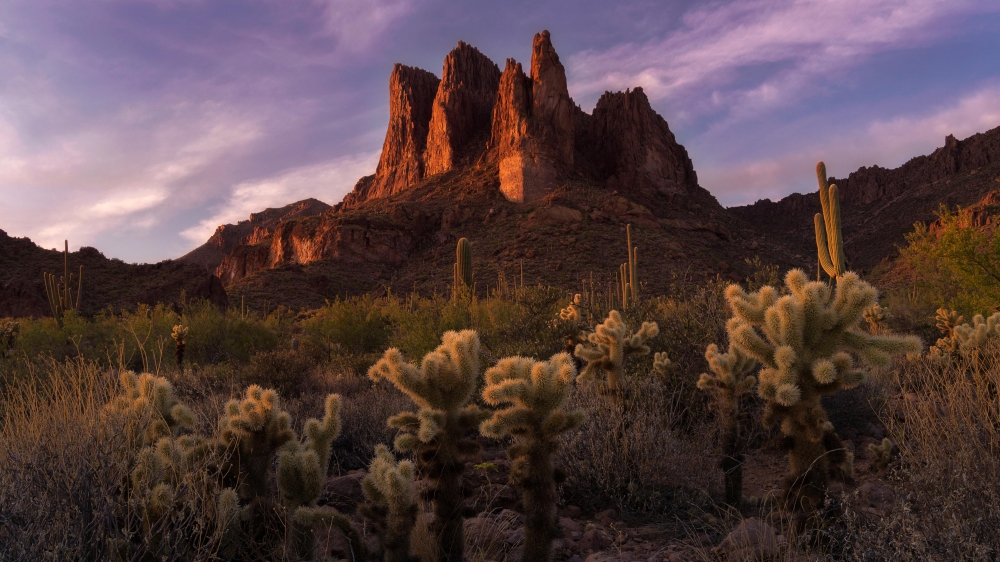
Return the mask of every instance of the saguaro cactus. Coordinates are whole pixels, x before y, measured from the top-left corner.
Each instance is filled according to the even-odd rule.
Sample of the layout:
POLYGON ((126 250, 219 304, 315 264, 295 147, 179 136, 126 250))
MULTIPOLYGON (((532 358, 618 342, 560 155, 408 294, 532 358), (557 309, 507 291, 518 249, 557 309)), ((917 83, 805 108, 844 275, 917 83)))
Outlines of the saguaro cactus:
POLYGON ((485 373, 487 385, 483 392, 483 399, 492 406, 508 406, 494 412, 492 417, 480 425, 482 435, 499 438, 512 435, 516 442, 506 450, 512 462, 511 480, 522 489, 525 515, 523 561, 528 562, 547 562, 553 558, 552 542, 558 535, 556 512, 556 473, 552 458, 557 448, 559 435, 578 426, 585 418, 582 410, 564 411, 568 389, 576 374, 576 368, 569 353, 559 353, 544 363, 523 357, 514 357, 502 359, 485 373))
POLYGON ((369 502, 358 507, 359 513, 374 525, 379 541, 382 558, 385 562, 414 562, 418 559, 410 555, 410 535, 415 525, 418 508, 413 495, 415 468, 413 462, 403 460, 397 463, 386 446, 380 444, 376 447, 375 456, 371 463, 368 475, 362 481, 362 490, 369 502))
POLYGON ((622 309, 626 310, 637 302, 638 296, 637 261, 637 256, 638 250, 632 244, 631 229, 631 225, 626 225, 627 243, 627 261, 619 266, 619 277, 621 284, 622 309))
POLYGON ((454 265, 453 295, 458 295, 463 286, 471 291, 473 284, 473 280, 471 254, 471 245, 468 239, 463 237, 458 242, 456 248, 456 261, 454 265))
POLYGON ((75 300, 72 293, 72 284, 74 280, 74 274, 69 273, 68 266, 68 239, 64 244, 64 276, 57 278, 55 274, 43 272, 43 279, 50 307, 59 327, 63 326, 63 316, 67 310, 78 309, 82 292, 83 265, 80 266, 77 280, 77 290, 75 300))
POLYGON ((389 424, 401 431, 394 442, 397 450, 415 453, 421 473, 431 480, 432 485, 425 496, 435 502, 435 530, 438 541, 439 559, 443 562, 461 562, 464 550, 461 479, 465 461, 479 450, 479 443, 466 437, 489 414, 470 402, 480 377, 479 338, 473 330, 459 332, 446 331, 439 347, 425 356, 419 366, 406 362, 398 349, 389 349, 367 374, 374 380, 388 379, 420 407, 419 412, 404 412, 389 419, 389 424))
POLYGON ((625 363, 628 356, 635 354, 644 355, 651 351, 646 342, 658 335, 658 325, 654 322, 644 322, 638 332, 626 336, 627 328, 618 311, 612 310, 606 320, 595 328, 595 332, 588 334, 588 343, 576 345, 575 355, 588 362, 577 378, 580 383, 592 380, 601 372, 606 373, 608 389, 617 392, 622 389, 625 363))
POLYGON ((759 291, 748 295, 739 285, 730 285, 726 291, 726 298, 734 314, 727 325, 731 346, 764 365, 759 374, 758 394, 767 401, 762 422, 769 426, 780 420, 792 472, 786 481, 785 504, 789 509, 805 512, 815 511, 821 506, 829 478, 849 478, 852 472, 852 458, 836 434, 820 402, 820 396, 859 385, 867 374, 854 365, 854 355, 873 365, 887 365, 892 355, 918 352, 923 344, 915 336, 871 335, 859 329, 864 311, 877 301, 877 291, 851 272, 837 278, 835 292, 823 282, 809 282, 803 270, 794 269, 787 274, 785 281, 789 294, 781 296, 774 287, 765 286, 759 291))
POLYGON ((817 245, 819 264, 829 277, 838 278, 846 272, 846 258, 843 251, 843 242, 840 215, 840 206, 837 186, 828 184, 825 165, 822 161, 817 163, 816 167, 822 213, 817 213, 814 217, 815 236, 817 245))
POLYGON ((709 344, 705 355, 712 373, 702 373, 697 384, 698 388, 713 393, 719 421, 723 452, 720 466, 724 473, 725 502, 731 506, 738 507, 742 501, 742 467, 744 459, 739 444, 740 433, 739 414, 741 396, 750 392, 756 383, 756 377, 748 375, 756 367, 757 362, 732 346, 725 353, 721 353, 715 344, 709 344))

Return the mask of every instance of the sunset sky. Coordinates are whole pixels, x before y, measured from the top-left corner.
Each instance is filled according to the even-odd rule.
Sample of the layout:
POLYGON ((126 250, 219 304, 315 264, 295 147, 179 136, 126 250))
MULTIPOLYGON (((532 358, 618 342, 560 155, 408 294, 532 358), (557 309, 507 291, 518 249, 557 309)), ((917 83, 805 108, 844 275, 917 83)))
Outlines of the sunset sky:
POLYGON ((204 242, 217 225, 246 219, 250 213, 309 197, 336 204, 360 177, 374 172, 388 119, 388 77, 395 61, 440 73, 443 57, 461 39, 477 47, 501 67, 507 56, 528 63, 533 33, 548 28, 567 73, 571 97, 590 113, 602 91, 641 86, 690 154, 701 183, 727 207, 814 189, 813 164, 824 158, 832 175, 844 176, 863 165, 893 167, 942 145, 948 133, 960 138, 1000 126, 1000 3, 995 0, 740 0, 731 2, 603 1, 516 2, 419 0, 5 0, 0 3, 0 228, 13 236, 27 236, 44 247, 89 245, 125 261, 152 262, 181 255, 204 242))

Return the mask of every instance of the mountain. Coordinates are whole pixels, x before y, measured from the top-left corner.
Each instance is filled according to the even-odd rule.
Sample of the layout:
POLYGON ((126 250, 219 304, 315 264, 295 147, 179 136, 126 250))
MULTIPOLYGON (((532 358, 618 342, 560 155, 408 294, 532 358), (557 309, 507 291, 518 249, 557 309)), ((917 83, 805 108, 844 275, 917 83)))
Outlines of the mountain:
MULTIPOLYGON (((974 205, 1000 184, 1000 127, 959 140, 948 134, 943 145, 929 155, 915 157, 894 170, 876 166, 860 168, 844 179, 829 178, 830 183, 838 186, 841 199, 841 212, 846 256, 853 269, 869 270, 885 259, 897 255, 897 247, 905 244, 905 234, 911 231, 915 221, 932 222, 941 203, 950 207, 974 205)), ((803 195, 796 193, 775 202, 765 199, 748 206, 728 208, 733 214, 753 224, 772 241, 779 239, 789 244, 799 253, 816 252, 812 217, 820 208, 817 191, 803 195)))
POLYGON ((660 291, 679 280, 690 282, 720 274, 738 280, 747 272, 742 258, 765 252, 764 260, 788 266, 796 257, 783 245, 768 246, 748 223, 724 209, 710 193, 699 186, 692 161, 663 118, 654 111, 641 88, 603 94, 591 115, 581 110, 568 94, 565 71, 547 31, 535 35, 528 73, 515 59, 506 60, 503 70, 475 48, 462 42, 445 57, 441 79, 427 70, 396 64, 389 78, 389 121, 380 159, 374 174, 360 179, 343 201, 322 214, 283 219, 261 236, 243 236, 215 270, 230 290, 258 299, 304 306, 316 305, 335 295, 365 292, 381 286, 402 290, 445 291, 451 284, 455 242, 463 236, 471 239, 477 288, 482 293, 501 275, 519 275, 523 263, 525 281, 574 288, 585 278, 608 284, 626 259, 624 225, 631 223, 640 254, 640 276, 648 290, 660 291))
MULTIPOLYGON (((83 264, 83 289, 80 307, 81 314, 90 315, 110 307, 116 310, 134 308, 136 304, 179 303, 182 292, 189 299, 205 298, 223 309, 229 304, 226 291, 217 277, 208 273, 199 265, 170 260, 154 264, 129 264, 117 259, 108 259, 93 247, 84 247, 68 254, 69 271, 74 272, 83 264)), ((0 317, 46 316, 51 314, 43 282, 43 272, 54 273, 61 276, 64 269, 63 252, 41 248, 27 238, 13 238, 0 229, 0 317)))
POLYGON ((261 212, 251 214, 248 220, 219 226, 214 234, 202 245, 176 260, 183 263, 193 263, 201 266, 213 274, 225 257, 238 245, 253 244, 269 236, 281 221, 316 215, 328 210, 330 206, 313 198, 309 198, 278 208, 268 208, 261 212))

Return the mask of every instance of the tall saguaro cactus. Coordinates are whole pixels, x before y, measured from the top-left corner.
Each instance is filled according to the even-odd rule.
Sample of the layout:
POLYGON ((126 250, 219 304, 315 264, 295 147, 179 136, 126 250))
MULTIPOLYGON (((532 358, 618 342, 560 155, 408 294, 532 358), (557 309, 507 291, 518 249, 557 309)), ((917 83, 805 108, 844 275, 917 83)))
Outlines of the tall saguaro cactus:
POLYGON ((453 294, 457 296, 463 286, 471 290, 473 286, 472 261, 471 258, 471 245, 468 239, 463 237, 458 242, 456 248, 456 260, 453 271, 454 278, 453 283, 453 294))
POLYGON ((831 278, 838 278, 846 273, 846 259, 843 249, 839 198, 837 186, 828 184, 825 162, 819 161, 816 167, 822 213, 817 213, 814 217, 815 236, 817 245, 819 265, 831 278))
POLYGON ((63 316, 67 310, 78 309, 82 292, 83 265, 80 265, 77 279, 77 286, 75 300, 72 291, 72 284, 74 280, 74 274, 69 273, 68 266, 68 239, 64 243, 64 276, 58 277, 54 274, 43 272, 43 279, 49 304, 60 329, 63 325, 63 316))
POLYGON ((638 296, 637 263, 637 248, 633 246, 631 234, 631 225, 626 225, 627 243, 627 250, 628 258, 627 262, 620 265, 619 274, 621 282, 622 298, 622 309, 626 310, 637 302, 638 296))
POLYGON ((787 294, 780 296, 776 288, 768 286, 748 295, 739 285, 729 285, 725 295, 734 315, 727 324, 731 346, 763 365, 759 375, 758 394, 767 402, 762 420, 766 426, 780 421, 792 471, 786 482, 785 502, 788 509, 806 513, 816 511, 822 504, 830 477, 849 478, 853 469, 852 459, 834 430, 820 401, 821 396, 861 384, 867 373, 853 364, 856 356, 873 365, 886 365, 893 355, 918 352, 923 344, 915 336, 871 335, 860 328, 864 312, 877 301, 877 291, 851 271, 837 278, 835 289, 822 282, 809 282, 803 270, 793 269, 786 275, 787 294))
POLYGON ((415 453, 419 471, 433 483, 424 496, 433 500, 435 509, 435 531, 438 541, 439 561, 444 562, 462 562, 464 549, 461 478, 467 460, 480 449, 478 442, 467 437, 489 414, 470 402, 480 379, 480 343, 476 331, 446 332, 439 347, 425 356, 419 366, 406 362, 401 352, 394 348, 387 350, 382 358, 367 373, 372 380, 388 379, 419 406, 419 412, 403 412, 391 418, 388 423, 401 431, 395 441, 396 450, 415 453))
POLYGON ((544 363, 523 357, 513 357, 502 359, 485 373, 487 385, 483 392, 483 399, 492 406, 507 406, 494 412, 492 418, 483 422, 480 427, 482 435, 497 438, 511 436, 516 439, 507 452, 512 462, 511 479, 523 490, 523 503, 525 516, 523 562, 548 562, 553 558, 552 543, 558 534, 556 511, 556 471, 552 458, 557 448, 559 435, 580 425, 584 418, 583 410, 567 411, 563 409, 567 399, 569 387, 576 375, 576 367, 569 353, 559 353, 544 363))

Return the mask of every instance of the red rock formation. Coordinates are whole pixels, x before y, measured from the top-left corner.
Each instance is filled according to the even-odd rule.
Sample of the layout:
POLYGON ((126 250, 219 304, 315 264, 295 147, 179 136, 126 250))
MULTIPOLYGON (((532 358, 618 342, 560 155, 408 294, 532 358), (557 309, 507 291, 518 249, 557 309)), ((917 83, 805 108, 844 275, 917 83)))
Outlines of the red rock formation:
POLYGON ((489 129, 500 78, 500 71, 494 63, 477 49, 459 41, 458 46, 445 57, 442 77, 433 104, 426 149, 424 153, 425 175, 431 175, 448 171, 456 167, 463 148, 477 132, 489 129))
POLYGON ((653 190, 668 196, 685 193, 697 186, 697 177, 686 149, 678 144, 666 121, 652 109, 641 87, 623 92, 607 92, 599 99, 590 122, 589 141, 583 149, 606 180, 609 189, 621 191, 634 191, 653 190))
POLYGON ((493 115, 492 132, 485 161, 496 162, 499 169, 501 190, 509 200, 520 202, 538 199, 558 187, 559 177, 572 170, 574 151, 574 105, 568 94, 564 69, 551 43, 549 33, 545 31, 534 36, 530 78, 525 76, 520 64, 509 58, 502 76, 493 115))
POLYGON ((199 264, 211 273, 215 271, 225 257, 238 245, 253 245, 270 235, 274 228, 282 221, 316 215, 330 209, 329 205, 315 199, 310 198, 278 208, 269 208, 261 212, 251 214, 248 220, 219 226, 214 234, 202 245, 176 260, 182 262, 199 264))
POLYGON ((426 145, 434 98, 440 81, 431 73, 418 68, 395 64, 390 79, 390 117, 384 144, 374 179, 363 193, 359 193, 352 199, 361 201, 371 198, 386 197, 418 182, 423 178, 425 169, 423 156, 426 145))

